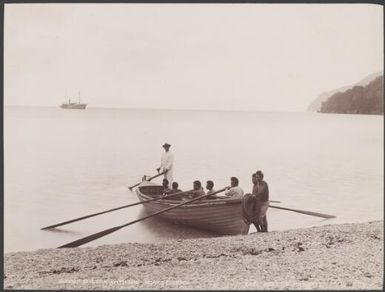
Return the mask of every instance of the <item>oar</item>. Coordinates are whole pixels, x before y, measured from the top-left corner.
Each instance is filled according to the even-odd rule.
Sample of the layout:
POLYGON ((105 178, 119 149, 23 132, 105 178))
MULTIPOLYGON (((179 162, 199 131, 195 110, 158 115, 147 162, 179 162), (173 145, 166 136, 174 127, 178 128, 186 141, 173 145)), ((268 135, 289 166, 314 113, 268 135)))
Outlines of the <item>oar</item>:
POLYGON ((281 203, 281 201, 277 201, 271 200, 268 202, 277 203, 281 203))
POLYGON ((184 194, 192 191, 194 190, 188 190, 190 191, 179 192, 164 196, 161 196, 151 199, 130 204, 118 207, 104 211, 88 215, 74 219, 63 222, 45 227, 40 229, 43 230, 49 229, 53 228, 71 223, 82 220, 99 215, 129 207, 149 202, 168 198, 178 195, 184 194))
MULTIPOLYGON (((102 231, 85 237, 75 241, 69 243, 58 247, 59 248, 70 248, 77 247, 97 239, 114 232, 120 229, 130 225, 144 220, 149 218, 160 214, 176 208, 190 203, 198 200, 208 196, 207 194, 200 196, 188 201, 167 208, 154 213, 144 217, 138 219, 122 225, 107 229, 102 231)), ((217 194, 218 193, 223 191, 227 189, 227 187, 226 187, 210 194, 209 195, 217 194)))
POLYGON ((325 218, 336 218, 336 216, 332 215, 325 214, 314 212, 302 210, 293 209, 281 207, 275 206, 271 206, 271 205, 268 207, 275 208, 285 210, 291 211, 295 212, 312 216, 320 217, 325 218))
MULTIPOLYGON (((158 174, 154 176, 147 179, 145 180, 150 181, 155 178, 160 176, 166 173, 168 171, 164 171, 164 172, 158 174)), ((136 184, 127 188, 131 189, 130 190, 132 190, 132 188, 133 188, 141 184, 143 182, 140 182, 136 184)))

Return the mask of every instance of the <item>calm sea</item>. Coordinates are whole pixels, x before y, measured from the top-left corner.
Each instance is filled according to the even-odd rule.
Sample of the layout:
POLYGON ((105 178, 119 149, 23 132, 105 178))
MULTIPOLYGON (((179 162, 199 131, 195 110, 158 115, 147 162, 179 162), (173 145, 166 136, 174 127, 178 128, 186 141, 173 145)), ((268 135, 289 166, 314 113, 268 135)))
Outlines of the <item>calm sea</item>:
MULTIPOLYGON (((4 112, 4 247, 6 252, 55 247, 105 229, 126 223, 143 216, 142 206, 136 206, 67 225, 55 231, 41 231, 41 227, 138 201, 135 195, 126 188, 140 181, 143 175, 155 175, 162 151, 161 145, 165 142, 171 143, 175 158, 174 178, 183 190, 190 189, 194 180, 214 180, 217 189, 229 185, 230 176, 237 176, 244 191, 251 191, 251 174, 261 168, 270 187, 270 199, 282 201, 279 206, 336 215, 336 219, 325 219, 274 209, 268 211, 270 230, 281 230, 328 224, 377 220, 383 220, 384 175, 383 138, 383 116, 322 114, 312 113, 265 113, 107 109, 67 110, 50 108, 5 107, 4 112)), ((157 242, 175 238, 209 237, 215 235, 167 223, 155 218, 132 225, 88 244, 85 246, 129 242, 157 242)))

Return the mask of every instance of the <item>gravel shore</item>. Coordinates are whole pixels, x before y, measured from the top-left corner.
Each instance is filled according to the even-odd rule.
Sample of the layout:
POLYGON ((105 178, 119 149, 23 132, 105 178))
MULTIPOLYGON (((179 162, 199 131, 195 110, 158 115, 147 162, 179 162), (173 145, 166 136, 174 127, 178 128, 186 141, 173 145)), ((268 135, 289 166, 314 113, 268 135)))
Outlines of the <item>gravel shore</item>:
POLYGON ((325 289, 374 289, 383 290, 383 221, 334 225, 265 233, 255 233, 245 236, 230 236, 206 239, 175 240, 157 244, 146 244, 132 243, 68 249, 44 249, 33 252, 6 253, 4 257, 4 289, 223 289, 325 289))

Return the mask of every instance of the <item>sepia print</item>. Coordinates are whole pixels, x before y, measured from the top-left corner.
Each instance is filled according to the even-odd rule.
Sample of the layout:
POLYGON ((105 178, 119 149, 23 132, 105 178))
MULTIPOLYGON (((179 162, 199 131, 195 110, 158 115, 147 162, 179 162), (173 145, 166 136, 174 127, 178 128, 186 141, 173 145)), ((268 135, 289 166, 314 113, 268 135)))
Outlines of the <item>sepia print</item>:
POLYGON ((331 290, 381 290, 383 286, 383 177, 384 173, 383 138, 384 91, 383 86, 383 6, 374 4, 141 3, 6 3, 4 7, 4 261, 3 289, 139 290, 178 289, 230 290, 331 290))

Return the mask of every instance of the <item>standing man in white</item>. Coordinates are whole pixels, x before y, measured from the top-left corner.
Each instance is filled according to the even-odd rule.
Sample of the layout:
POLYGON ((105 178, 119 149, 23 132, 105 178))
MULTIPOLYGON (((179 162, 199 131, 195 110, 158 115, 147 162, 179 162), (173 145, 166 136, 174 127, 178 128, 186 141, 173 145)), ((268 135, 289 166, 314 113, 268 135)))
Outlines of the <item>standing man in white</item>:
POLYGON ((165 150, 166 151, 162 154, 161 159, 161 163, 159 167, 158 169, 157 167, 158 174, 162 169, 162 173, 164 171, 167 171, 164 176, 168 181, 170 185, 172 184, 173 180, 173 168, 174 158, 173 154, 170 150, 171 145, 167 143, 166 143, 162 146, 165 150))

